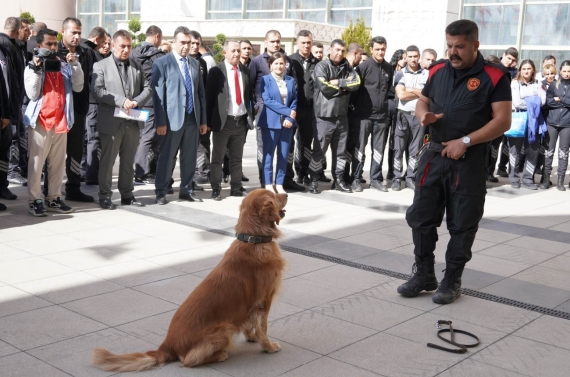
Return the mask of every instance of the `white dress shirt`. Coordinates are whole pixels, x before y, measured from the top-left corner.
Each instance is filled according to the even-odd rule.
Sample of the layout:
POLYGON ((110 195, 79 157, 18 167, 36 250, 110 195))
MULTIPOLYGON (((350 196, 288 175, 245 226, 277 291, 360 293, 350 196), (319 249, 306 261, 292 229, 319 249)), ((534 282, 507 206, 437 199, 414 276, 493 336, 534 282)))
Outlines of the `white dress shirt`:
POLYGON ((228 115, 233 116, 241 116, 246 114, 245 100, 244 95, 244 88, 242 75, 238 63, 237 69, 242 102, 238 107, 235 96, 236 91, 235 84, 235 74, 233 70, 233 66, 224 59, 224 63, 226 68, 227 74, 228 88, 229 86, 228 95, 228 115))
MULTIPOLYGON (((183 63, 184 62, 179 59, 183 58, 177 53, 173 50, 171 51, 172 55, 173 53, 176 60, 182 75, 183 81, 185 78, 185 73, 183 63)), ((184 58, 186 59, 185 65, 187 63, 188 71, 190 74, 190 80, 194 89, 194 85, 191 72, 191 66, 187 59, 192 58, 188 56, 184 58)))

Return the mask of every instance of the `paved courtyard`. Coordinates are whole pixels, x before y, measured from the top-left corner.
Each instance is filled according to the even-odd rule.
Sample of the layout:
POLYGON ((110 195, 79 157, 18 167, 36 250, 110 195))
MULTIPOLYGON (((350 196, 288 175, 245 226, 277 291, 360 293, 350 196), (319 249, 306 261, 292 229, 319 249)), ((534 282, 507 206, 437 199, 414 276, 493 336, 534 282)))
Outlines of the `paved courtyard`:
MULTIPOLYGON (((413 265, 413 244, 404 216, 414 194, 408 189, 389 193, 367 190, 361 193, 345 194, 324 189, 322 194, 290 193, 287 215, 280 225, 285 236, 280 242, 289 265, 282 291, 270 314, 269 337, 280 342, 282 351, 271 355, 262 353, 259 347, 238 337, 227 361, 187 370, 177 362, 139 375, 143 376, 288 376, 489 376, 568 376, 570 360, 570 192, 513 190, 505 178, 489 186, 485 214, 462 282, 468 293, 450 306, 433 305, 430 293, 413 299, 401 298, 395 291, 413 265), (437 338, 435 324, 438 319, 452 320, 455 328, 473 332, 482 343, 461 356, 425 347, 428 341, 448 346, 437 338)), ((77 210, 71 214, 51 214, 46 218, 34 218, 27 213, 27 190, 23 187, 10 187, 18 196, 0 216, 0 376, 110 376, 90 365, 90 354, 94 347, 102 346, 117 354, 155 349, 163 339, 173 312, 218 262, 233 239, 231 235, 241 199, 232 197, 226 184, 221 202, 212 202, 208 184, 201 203, 177 202, 177 191, 167 206, 155 206, 153 187, 137 186, 135 195, 149 206, 142 208, 120 208, 115 211, 104 211, 94 204, 69 203, 77 210)), ((249 189, 257 186, 252 134, 246 148, 245 172, 251 179, 249 189)), ((445 248, 449 238, 443 225, 436 253, 437 272, 442 277, 445 248)), ((470 343, 470 338, 457 336, 459 342, 470 343)), ((86 191, 96 195, 97 187, 86 187, 86 191)))

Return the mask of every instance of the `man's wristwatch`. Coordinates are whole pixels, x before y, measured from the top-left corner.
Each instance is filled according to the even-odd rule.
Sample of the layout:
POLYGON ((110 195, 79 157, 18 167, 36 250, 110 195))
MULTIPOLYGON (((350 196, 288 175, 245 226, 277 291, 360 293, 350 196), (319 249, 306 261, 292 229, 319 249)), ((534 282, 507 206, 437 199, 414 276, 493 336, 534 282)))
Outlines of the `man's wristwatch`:
POLYGON ((465 136, 461 139, 462 141, 465 145, 466 147, 470 147, 471 145, 471 140, 469 136, 465 136))

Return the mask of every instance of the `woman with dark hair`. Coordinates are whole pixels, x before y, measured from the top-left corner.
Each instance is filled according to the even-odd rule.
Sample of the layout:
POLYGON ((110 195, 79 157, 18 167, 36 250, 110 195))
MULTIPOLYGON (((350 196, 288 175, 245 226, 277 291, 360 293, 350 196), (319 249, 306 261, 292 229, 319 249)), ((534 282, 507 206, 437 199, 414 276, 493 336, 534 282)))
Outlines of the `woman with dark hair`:
POLYGON ((297 97, 293 77, 285 75, 286 63, 285 55, 279 52, 275 52, 268 59, 270 74, 262 77, 259 83, 259 89, 264 103, 256 123, 260 127, 263 144, 263 158, 262 162, 263 170, 261 185, 264 187, 272 184, 276 193, 285 193, 283 186, 286 171, 288 152, 293 133, 293 127, 297 127, 296 118, 297 97), (277 159, 275 179, 273 181, 273 162, 276 149, 277 151, 277 159))
MULTIPOLYGON (((397 116, 397 112, 398 100, 395 94, 395 85, 392 85, 387 94, 388 102, 388 124, 390 128, 388 151, 388 170, 387 179, 392 180, 394 176, 393 173, 394 151, 394 138, 397 116)), ((392 66, 394 73, 394 79, 399 75, 395 73, 401 71, 406 64, 406 51, 402 49, 397 49, 394 53, 389 64, 392 66)))
POLYGON ((390 64, 395 72, 399 71, 405 67, 406 63, 406 51, 402 49, 398 49, 393 54, 391 59, 390 64))
POLYGON ((539 188, 534 182, 534 174, 538 159, 541 140, 544 135, 539 135, 541 128, 534 125, 544 124, 544 120, 540 111, 540 107, 546 103, 546 93, 541 84, 535 78, 536 71, 534 61, 527 59, 521 62, 518 73, 511 83, 512 99, 512 108, 513 112, 528 112, 528 126, 524 137, 507 137, 511 166, 509 177, 512 187, 517 189, 521 187, 521 169, 523 171, 522 184, 527 189, 535 190, 539 188), (522 169, 522 162, 524 158, 524 169, 522 169))
POLYGON ((570 60, 566 60, 561 63, 559 75, 559 79, 550 85, 547 91, 546 99, 548 110, 547 122, 549 139, 549 145, 545 157, 543 180, 541 188, 549 188, 549 179, 552 168, 552 164, 557 140, 559 145, 558 162, 558 173, 557 189, 561 191, 565 191, 564 182, 568 161, 570 142, 570 60))

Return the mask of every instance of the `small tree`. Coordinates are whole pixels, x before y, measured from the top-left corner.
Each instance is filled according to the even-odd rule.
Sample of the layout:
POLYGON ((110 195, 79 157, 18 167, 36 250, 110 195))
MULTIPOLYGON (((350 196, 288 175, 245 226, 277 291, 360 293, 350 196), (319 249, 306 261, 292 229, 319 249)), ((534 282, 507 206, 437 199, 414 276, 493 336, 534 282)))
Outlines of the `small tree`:
POLYGON ((215 36, 215 42, 212 47, 212 48, 214 55, 214 59, 216 63, 219 63, 224 59, 224 55, 222 53, 224 44, 226 40, 226 36, 221 33, 215 36))
POLYGON ((28 20, 30 24, 34 24, 35 22, 35 17, 29 12, 22 12, 19 17, 22 19, 28 20))
POLYGON ((137 17, 131 17, 129 20, 128 24, 128 28, 132 38, 132 46, 133 48, 145 41, 146 37, 144 33, 139 33, 141 29, 141 23, 139 18, 137 17))
POLYGON ((362 48, 366 49, 370 42, 371 36, 370 29, 366 27, 364 19, 361 15, 354 26, 351 18, 348 28, 347 26, 340 37, 347 45, 355 42, 359 44, 362 48))

